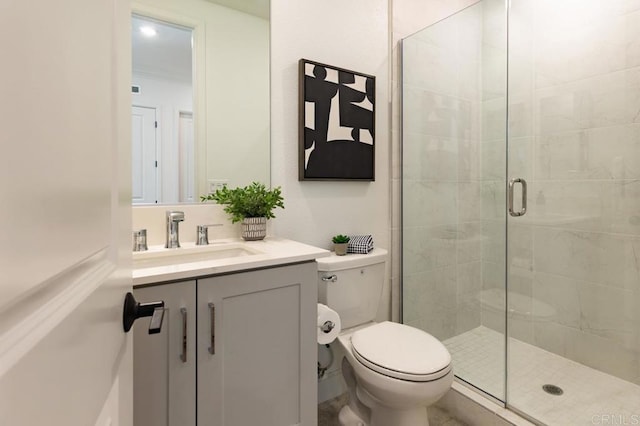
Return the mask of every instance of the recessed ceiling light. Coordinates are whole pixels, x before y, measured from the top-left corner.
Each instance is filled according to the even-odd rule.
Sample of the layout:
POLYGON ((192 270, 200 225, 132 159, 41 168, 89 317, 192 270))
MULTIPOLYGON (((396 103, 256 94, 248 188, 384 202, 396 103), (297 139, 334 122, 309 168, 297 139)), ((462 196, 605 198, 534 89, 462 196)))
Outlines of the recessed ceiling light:
POLYGON ((153 27, 149 26, 144 26, 140 27, 140 32, 144 35, 148 37, 153 37, 157 35, 157 32, 153 27))

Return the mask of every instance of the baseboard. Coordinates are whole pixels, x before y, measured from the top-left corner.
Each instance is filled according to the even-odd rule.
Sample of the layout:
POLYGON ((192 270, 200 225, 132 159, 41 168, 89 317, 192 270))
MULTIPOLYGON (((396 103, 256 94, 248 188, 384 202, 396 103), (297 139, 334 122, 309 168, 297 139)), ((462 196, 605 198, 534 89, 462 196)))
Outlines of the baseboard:
POLYGON ((494 402, 473 390, 458 382, 454 382, 450 391, 434 405, 447 412, 451 416, 471 426, 476 425, 508 426, 512 425, 521 426, 534 426, 534 424, 515 413, 494 402))

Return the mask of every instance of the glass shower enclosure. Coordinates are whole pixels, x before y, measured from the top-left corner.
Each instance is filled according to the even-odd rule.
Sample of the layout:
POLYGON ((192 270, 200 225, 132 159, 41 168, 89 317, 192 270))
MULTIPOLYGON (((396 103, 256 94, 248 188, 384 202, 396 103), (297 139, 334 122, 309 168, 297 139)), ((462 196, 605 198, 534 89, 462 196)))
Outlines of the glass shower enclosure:
POLYGON ((484 0, 403 40, 402 46, 403 230, 403 321, 438 337, 450 350, 458 380, 536 422, 546 424, 640 424, 640 2, 620 0, 484 0))

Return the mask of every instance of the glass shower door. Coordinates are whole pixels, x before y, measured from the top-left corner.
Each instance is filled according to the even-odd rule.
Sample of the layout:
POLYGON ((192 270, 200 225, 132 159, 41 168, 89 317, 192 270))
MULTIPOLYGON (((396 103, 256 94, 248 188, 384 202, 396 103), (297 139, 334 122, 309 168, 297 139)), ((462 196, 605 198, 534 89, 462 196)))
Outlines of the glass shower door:
MULTIPOLYGON (((528 208, 525 215, 508 217, 508 363, 507 404, 512 408, 546 424, 632 424, 640 422, 640 228, 640 4, 623 0, 511 0, 509 15, 509 123, 508 156, 509 179, 522 178, 528 182, 528 208)), ((520 187, 516 184, 514 196, 515 208, 519 209, 520 187)))
POLYGON ((445 343, 453 358, 454 371, 459 380, 501 401, 505 401, 505 328, 506 284, 505 279, 506 205, 506 13, 504 0, 484 0, 403 40, 402 52, 403 130, 403 322, 426 331, 445 343))
POLYGON ((454 371, 459 380, 505 403, 510 408, 541 423, 553 425, 578 424, 636 424, 640 422, 640 41, 640 2, 625 0, 511 0, 507 14, 505 0, 484 0, 403 40, 403 187, 403 322, 422 329, 442 340, 453 356, 454 371))

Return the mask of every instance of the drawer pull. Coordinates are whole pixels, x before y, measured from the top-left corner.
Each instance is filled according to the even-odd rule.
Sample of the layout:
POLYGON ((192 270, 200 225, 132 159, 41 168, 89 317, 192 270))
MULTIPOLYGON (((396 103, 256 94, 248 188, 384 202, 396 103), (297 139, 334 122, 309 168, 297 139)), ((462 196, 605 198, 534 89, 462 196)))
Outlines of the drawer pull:
POLYGON ((209 303, 208 305, 210 313, 210 346, 208 350, 211 355, 215 355, 215 306, 213 303, 209 303))
POLYGON ((182 334, 181 351, 180 358, 183 363, 187 363, 187 309, 183 307, 180 310, 182 321, 182 334))

